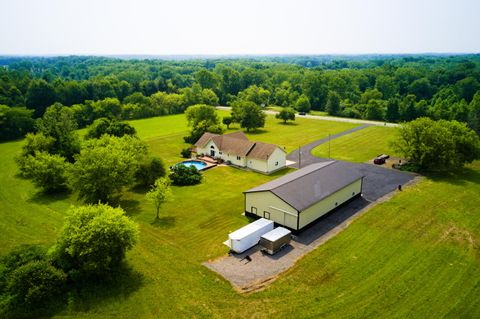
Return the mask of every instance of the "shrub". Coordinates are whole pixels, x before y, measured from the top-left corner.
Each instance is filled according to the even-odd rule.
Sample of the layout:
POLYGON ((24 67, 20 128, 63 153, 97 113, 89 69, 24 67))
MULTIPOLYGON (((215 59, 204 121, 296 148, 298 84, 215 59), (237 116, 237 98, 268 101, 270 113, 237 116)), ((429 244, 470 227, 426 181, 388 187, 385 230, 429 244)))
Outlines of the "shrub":
POLYGON ((21 266, 12 272, 9 277, 6 289, 7 294, 10 295, 10 303, 18 309, 20 305, 29 308, 41 304, 62 292, 65 287, 66 279, 66 275, 62 271, 57 269, 46 261, 33 261, 21 266))
POLYGON ((28 155, 24 160, 22 166, 23 175, 27 178, 31 179, 36 186, 43 189, 46 192, 53 192, 65 190, 67 187, 67 182, 66 171, 69 164, 66 162, 64 157, 57 155, 52 155, 45 152, 37 152, 34 156, 28 155))
POLYGON ((124 257, 127 250, 132 248, 136 242, 138 235, 137 225, 126 216, 121 208, 113 208, 107 205, 101 204, 77 207, 72 207, 69 211, 62 231, 53 250, 53 260, 74 280, 79 281, 90 278, 107 278, 111 270, 119 266, 124 257))
POLYGON ((189 158, 191 157, 191 153, 192 153, 190 148, 185 148, 181 150, 181 156, 184 158, 189 158))
POLYGON ((147 187, 152 186, 155 182, 155 180, 166 175, 165 167, 163 161, 158 157, 151 156, 147 158, 144 162, 140 163, 139 167, 135 175, 136 179, 139 184, 147 187))
POLYGON ((201 173, 193 166, 188 167, 184 165, 174 165, 171 169, 170 179, 174 185, 180 186, 193 185, 201 183, 202 177, 201 173))

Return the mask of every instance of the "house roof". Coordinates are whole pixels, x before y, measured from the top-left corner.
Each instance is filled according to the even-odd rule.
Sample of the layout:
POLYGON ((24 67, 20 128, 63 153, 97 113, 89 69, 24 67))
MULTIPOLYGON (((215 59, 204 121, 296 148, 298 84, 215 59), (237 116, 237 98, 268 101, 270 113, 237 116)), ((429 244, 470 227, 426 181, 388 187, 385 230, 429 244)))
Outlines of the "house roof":
POLYGON ((364 177, 354 166, 344 162, 331 161, 313 164, 269 182, 246 191, 243 193, 249 193, 266 191, 270 191, 297 210, 302 211, 314 204, 356 181, 364 177))
MULTIPOLYGON (((265 160, 271 155, 278 146, 277 145, 260 142, 255 142, 255 144, 248 154, 249 157, 265 160)), ((282 151, 285 151, 280 148, 282 151)))
POLYGON ((221 135, 205 132, 195 144, 196 147, 204 147, 211 139, 216 144, 220 151, 239 156, 247 156, 254 158, 266 160, 274 151, 278 146, 271 144, 260 142, 251 142, 243 132, 237 131, 229 134, 221 135))

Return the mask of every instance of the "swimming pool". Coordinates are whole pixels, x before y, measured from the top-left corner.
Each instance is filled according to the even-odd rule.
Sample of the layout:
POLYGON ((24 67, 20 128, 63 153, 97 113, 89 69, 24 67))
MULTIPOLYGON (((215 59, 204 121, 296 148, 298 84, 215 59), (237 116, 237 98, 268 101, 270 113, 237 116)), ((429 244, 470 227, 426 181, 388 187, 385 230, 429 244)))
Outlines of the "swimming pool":
POLYGON ((192 160, 187 160, 189 161, 184 161, 177 164, 175 165, 184 165, 190 167, 190 166, 194 166, 197 170, 201 170, 206 168, 207 164, 206 163, 202 161, 192 160))

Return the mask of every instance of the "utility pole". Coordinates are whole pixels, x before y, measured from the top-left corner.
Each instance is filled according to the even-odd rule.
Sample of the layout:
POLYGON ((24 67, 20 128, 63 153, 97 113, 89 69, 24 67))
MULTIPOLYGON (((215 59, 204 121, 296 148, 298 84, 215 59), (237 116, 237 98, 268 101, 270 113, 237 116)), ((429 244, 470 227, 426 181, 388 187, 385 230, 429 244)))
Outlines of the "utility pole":
POLYGON ((299 160, 299 170, 301 167, 301 146, 299 146, 299 152, 298 156, 299 160))
POLYGON ((328 158, 331 159, 331 143, 330 145, 331 138, 331 134, 329 134, 329 142, 328 146, 329 144, 328 154, 328 158))

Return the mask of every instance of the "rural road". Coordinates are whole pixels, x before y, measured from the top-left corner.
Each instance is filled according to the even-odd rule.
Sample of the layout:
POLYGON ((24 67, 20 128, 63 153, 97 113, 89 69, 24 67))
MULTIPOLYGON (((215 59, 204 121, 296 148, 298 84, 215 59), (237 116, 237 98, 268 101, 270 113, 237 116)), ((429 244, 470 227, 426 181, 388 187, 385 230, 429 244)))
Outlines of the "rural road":
MULTIPOLYGON (((330 116, 306 115, 302 115, 296 114, 295 116, 298 118, 304 118, 329 121, 345 122, 358 124, 362 124, 378 126, 395 127, 399 124, 385 122, 365 120, 348 118, 336 117, 330 116)), ((226 110, 230 111, 232 107, 220 106, 215 107, 220 110, 226 110)), ((278 113, 277 111, 269 110, 265 110, 264 113, 274 115, 278 113)))

